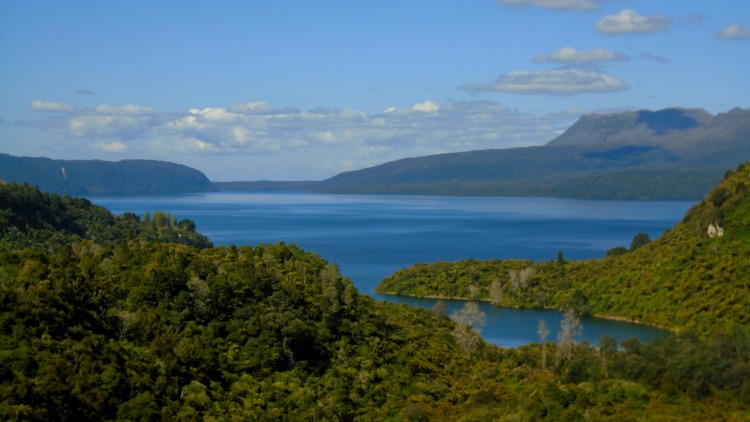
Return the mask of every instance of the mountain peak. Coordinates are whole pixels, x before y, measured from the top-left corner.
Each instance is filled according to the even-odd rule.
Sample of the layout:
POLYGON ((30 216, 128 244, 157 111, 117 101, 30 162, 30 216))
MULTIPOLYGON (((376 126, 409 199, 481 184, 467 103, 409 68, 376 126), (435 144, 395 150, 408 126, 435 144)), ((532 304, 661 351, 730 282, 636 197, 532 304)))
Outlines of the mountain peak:
POLYGON ((710 122, 714 117, 703 109, 668 108, 659 111, 644 110, 607 114, 584 115, 572 126, 567 131, 548 143, 548 145, 593 145, 607 143, 621 143, 625 140, 631 141, 633 139, 649 140, 656 136, 674 131, 691 129, 702 126, 710 122))

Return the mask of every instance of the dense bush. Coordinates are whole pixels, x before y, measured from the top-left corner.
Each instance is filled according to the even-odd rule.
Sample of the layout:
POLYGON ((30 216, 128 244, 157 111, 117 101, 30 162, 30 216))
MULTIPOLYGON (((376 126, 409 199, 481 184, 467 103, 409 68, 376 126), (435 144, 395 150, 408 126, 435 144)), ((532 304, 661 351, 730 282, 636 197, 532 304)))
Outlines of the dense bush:
MULTIPOLYGON (((433 312, 382 302, 360 295, 338 269, 317 255, 286 244, 209 248, 158 241, 152 234, 193 227, 161 212, 141 221, 133 215, 110 216, 85 201, 49 196, 27 187, 5 186, 4 195, 23 199, 6 202, 0 226, 3 236, 0 240, 0 420, 518 420, 747 419, 750 415, 750 338, 744 327, 719 332, 708 340, 688 330, 660 345, 645 345, 632 338, 619 344, 606 337, 595 348, 569 341, 502 350, 479 341, 467 348, 459 334, 464 331, 437 309, 433 312), (124 221, 131 225, 124 238, 116 227, 124 221), (104 221, 112 232, 96 229, 95 221, 104 221)), ((531 295, 543 277, 555 286, 571 285, 562 296, 575 309, 592 302, 569 276, 583 271, 584 265, 560 259, 544 270, 527 261, 487 262, 486 271, 500 264, 522 299, 540 301, 548 299, 531 295)), ((486 276, 484 265, 458 271, 457 277, 476 284, 486 276)), ((481 289, 467 289, 468 295, 483 294, 481 289)))

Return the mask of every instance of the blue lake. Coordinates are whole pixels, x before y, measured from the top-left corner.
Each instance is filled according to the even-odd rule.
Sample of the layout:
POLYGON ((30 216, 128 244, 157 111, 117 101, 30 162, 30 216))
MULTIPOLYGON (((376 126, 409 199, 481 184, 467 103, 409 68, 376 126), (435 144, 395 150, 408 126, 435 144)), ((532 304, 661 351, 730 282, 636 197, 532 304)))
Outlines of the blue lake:
MULTIPOLYGON (((343 275, 351 278, 359 291, 382 300, 407 303, 428 308, 434 304, 434 300, 375 295, 374 289, 383 278, 402 268, 418 263, 467 259, 519 258, 539 261, 556 259, 560 250, 566 259, 586 259, 604 256, 608 249, 618 246, 629 246, 634 234, 646 232, 653 239, 678 222, 693 203, 688 201, 597 201, 551 198, 463 197, 354 195, 328 195, 297 193, 217 192, 213 193, 155 196, 90 197, 93 203, 104 206, 117 214, 132 212, 142 216, 145 211, 163 211, 195 221, 199 231, 207 236, 217 245, 256 245, 260 243, 293 243, 338 265, 343 275)), ((544 318, 555 336, 562 315, 555 311, 502 309, 483 303, 488 319, 482 334, 488 341, 505 346, 516 346, 537 340, 536 329, 539 318, 544 318)), ((580 339, 595 343, 604 335, 614 335, 618 340, 634 336, 651 343, 665 336, 664 331, 645 326, 595 318, 583 319, 584 330, 580 339)), ((448 301, 450 312, 462 306, 461 301, 448 301)))

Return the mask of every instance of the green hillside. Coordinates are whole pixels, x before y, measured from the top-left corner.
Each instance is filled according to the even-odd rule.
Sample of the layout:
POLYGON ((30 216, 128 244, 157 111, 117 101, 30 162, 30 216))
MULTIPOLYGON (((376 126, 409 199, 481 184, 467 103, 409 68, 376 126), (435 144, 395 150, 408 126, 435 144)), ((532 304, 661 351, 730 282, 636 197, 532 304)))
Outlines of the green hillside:
POLYGON ((155 210, 152 218, 149 210, 144 210, 149 216, 148 221, 143 221, 136 214, 128 213, 122 216, 113 215, 105 208, 91 204, 87 199, 44 193, 32 186, 0 183, 0 243, 15 249, 34 247, 49 250, 58 250, 64 246, 87 239, 103 245, 114 245, 135 236, 143 239, 186 244, 202 248, 211 247, 212 243, 207 237, 195 231, 195 223, 187 219, 183 219, 178 222, 176 217, 164 212, 155 210))
MULTIPOLYGON (((287 244, 210 248, 171 243, 184 237, 155 240, 152 227, 166 232, 193 228, 163 222, 166 212, 148 221, 112 216, 83 200, 47 194, 24 185, 3 185, 0 248, 0 419, 9 421, 152 420, 368 420, 745 420, 750 418, 750 336, 743 330, 720 331, 708 342, 688 331, 670 338, 662 345, 647 345, 630 338, 617 345, 612 338, 603 338, 596 348, 574 342, 574 333, 556 343, 533 344, 516 349, 502 349, 481 342, 478 328, 453 322, 437 308, 431 312, 383 302, 358 294, 351 281, 318 255, 287 244), (127 219, 128 233, 120 230, 127 219)), ((708 208, 695 217, 713 219, 722 209, 708 208)), ((463 322, 472 315, 469 305, 455 318, 463 322)), ((718 192, 716 198, 729 205, 735 196, 718 192)), ((724 223, 729 232, 734 216, 725 212, 724 223)))
POLYGON ((689 210, 683 221, 657 239, 632 251, 614 250, 605 258, 579 262, 567 261, 563 258, 553 262, 509 261, 478 261, 470 260, 454 263, 420 264, 398 272, 382 281, 377 289, 378 293, 448 297, 470 297, 472 289, 479 298, 496 302, 504 306, 570 308, 603 316, 623 318, 678 330, 690 328, 704 335, 735 327, 747 330, 750 324, 750 269, 750 165, 741 165, 736 172, 729 172, 724 180, 710 192, 706 198, 689 210), (719 228, 724 232, 721 236, 711 231, 719 228))
POLYGON ((198 192, 215 191, 216 189, 204 174, 189 167, 173 163, 151 160, 125 160, 114 162, 95 160, 54 160, 46 158, 17 157, 6 154, 0 154, 0 180, 10 183, 25 183, 38 186, 43 191, 69 195, 98 194, 126 194, 198 192))

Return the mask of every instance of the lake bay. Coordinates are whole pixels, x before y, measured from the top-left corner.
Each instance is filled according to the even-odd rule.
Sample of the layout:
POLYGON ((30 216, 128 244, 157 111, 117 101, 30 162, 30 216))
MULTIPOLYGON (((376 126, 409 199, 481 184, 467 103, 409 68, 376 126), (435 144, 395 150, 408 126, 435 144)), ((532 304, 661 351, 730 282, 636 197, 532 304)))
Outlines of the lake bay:
MULTIPOLYGON (((648 233, 653 240, 678 222, 693 203, 689 201, 598 201, 552 198, 462 197, 366 195, 334 195, 299 193, 218 192, 159 196, 91 196, 89 200, 118 214, 131 211, 143 217, 144 211, 162 211, 195 221, 198 231, 206 235, 217 245, 251 245, 284 242, 318 254, 330 262, 338 265, 342 274, 352 279, 359 291, 380 299, 430 308, 434 300, 375 295, 374 290, 380 280, 398 270, 419 263, 468 259, 509 259, 554 260, 561 251, 565 258, 577 260, 603 257, 608 249, 618 246, 628 247, 635 233, 648 233)), ((505 346, 516 346, 537 340, 536 327, 538 319, 544 318, 553 332, 549 339, 554 339, 561 317, 557 311, 502 309, 484 303, 482 307, 488 316, 483 335, 488 341, 505 346)), ((635 336, 644 341, 655 341, 666 333, 650 327, 596 318, 584 318, 582 338, 594 344, 604 335, 612 335, 619 339, 635 336)), ((463 304, 459 301, 448 301, 449 310, 457 309, 463 304)))

